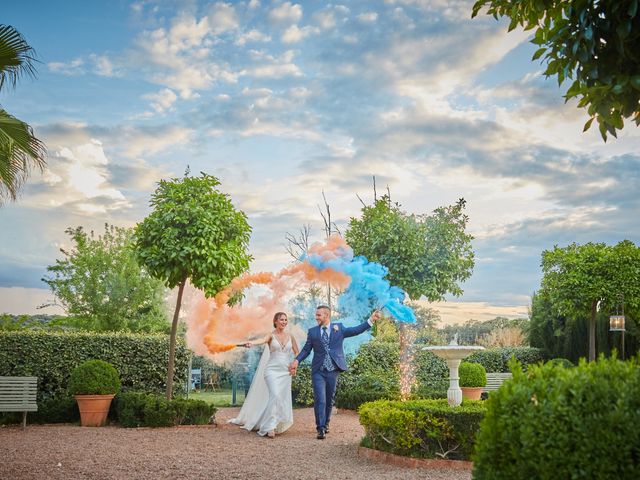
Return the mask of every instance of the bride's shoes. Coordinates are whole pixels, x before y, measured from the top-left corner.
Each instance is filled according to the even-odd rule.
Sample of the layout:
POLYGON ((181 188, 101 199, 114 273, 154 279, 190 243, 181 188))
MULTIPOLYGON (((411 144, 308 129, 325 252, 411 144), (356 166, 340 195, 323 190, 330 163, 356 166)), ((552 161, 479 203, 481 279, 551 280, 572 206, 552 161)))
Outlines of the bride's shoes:
POLYGON ((275 438, 275 432, 273 431, 269 431, 266 436, 269 438, 275 438))

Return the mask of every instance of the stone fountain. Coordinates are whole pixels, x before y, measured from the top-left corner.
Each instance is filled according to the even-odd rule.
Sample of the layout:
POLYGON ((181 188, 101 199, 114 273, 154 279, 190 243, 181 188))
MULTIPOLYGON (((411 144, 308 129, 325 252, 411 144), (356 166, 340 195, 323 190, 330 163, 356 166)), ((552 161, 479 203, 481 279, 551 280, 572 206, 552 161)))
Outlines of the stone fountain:
POLYGON ((446 361, 450 371, 449 379, 450 383, 447 393, 448 402, 451 407, 456 407, 460 405, 462 401, 462 392, 459 385, 459 378, 458 369, 462 360, 473 353, 480 350, 484 350, 483 346, 464 346, 458 345, 458 334, 456 333, 449 345, 443 346, 434 346, 424 347, 423 350, 428 350, 446 361))

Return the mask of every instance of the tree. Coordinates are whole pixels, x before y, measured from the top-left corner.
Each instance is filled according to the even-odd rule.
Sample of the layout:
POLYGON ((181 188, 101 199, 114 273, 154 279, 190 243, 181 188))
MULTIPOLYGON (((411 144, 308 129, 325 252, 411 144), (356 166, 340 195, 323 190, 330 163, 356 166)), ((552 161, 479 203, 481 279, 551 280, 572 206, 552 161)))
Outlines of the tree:
POLYGON ((445 294, 450 293, 458 297, 463 292, 458 283, 470 278, 474 263, 474 256, 471 245, 472 236, 465 233, 468 217, 463 213, 466 201, 462 198, 454 205, 436 208, 431 215, 409 215, 402 211, 399 204, 392 204, 389 196, 385 195, 370 206, 364 205, 361 218, 351 218, 345 237, 356 255, 363 255, 370 261, 374 261, 386 266, 389 270, 388 278, 391 284, 399 286, 407 292, 412 299, 417 299, 423 295, 430 301, 443 300, 445 294))
POLYGON ((602 0, 598 1, 570 0, 478 0, 473 7, 472 17, 476 16, 483 7, 488 7, 487 13, 496 18, 506 16, 511 19, 509 31, 520 25, 526 30, 536 29, 532 43, 541 47, 534 53, 532 61, 542 57, 546 65, 545 76, 556 76, 560 86, 566 80, 572 81, 564 99, 579 98, 578 107, 586 107, 590 117, 583 130, 589 129, 594 119, 598 122, 601 135, 606 142, 608 132, 616 138, 616 132, 624 127, 623 119, 631 117, 640 126, 640 16, 638 12, 639 0, 602 0))
POLYGON ((542 253, 542 267, 543 275, 540 292, 541 296, 549 301, 556 314, 569 318, 588 318, 588 339, 589 361, 594 361, 596 357, 596 318, 598 309, 613 312, 623 297, 626 306, 634 310, 640 308, 640 249, 627 239, 614 246, 608 246, 603 243, 589 243, 582 245, 574 243, 564 248, 555 247, 542 253))
POLYGON ((112 226, 105 224, 104 234, 96 237, 93 231, 88 233, 81 227, 69 228, 65 231, 71 238, 74 246, 70 249, 60 249, 63 258, 47 268, 50 275, 43 279, 67 313, 72 319, 57 320, 56 324, 62 322, 66 325, 86 329, 100 331, 166 331, 168 326, 163 304, 164 285, 152 277, 137 263, 132 237, 133 230, 112 226))
POLYGON ((216 177, 203 173, 198 177, 190 177, 187 172, 182 179, 161 180, 151 199, 152 213, 136 226, 136 244, 139 261, 157 278, 161 279, 169 288, 179 287, 171 330, 167 383, 167 398, 171 400, 177 326, 184 288, 188 278, 195 287, 202 289, 207 296, 213 296, 230 283, 232 279, 248 269, 251 258, 247 251, 251 230, 244 213, 235 209, 228 195, 220 192, 215 188, 221 184, 216 177))
MULTIPOLYGON (((16 200, 19 189, 27 177, 32 166, 44 169, 46 149, 42 142, 34 136, 32 128, 26 123, 16 118, 0 107, 0 205, 5 198, 16 200)), ((24 75, 35 77, 35 59, 33 49, 28 44, 24 38, 14 27, 7 25, 0 25, 0 92, 7 83, 15 88, 18 79, 24 75)))

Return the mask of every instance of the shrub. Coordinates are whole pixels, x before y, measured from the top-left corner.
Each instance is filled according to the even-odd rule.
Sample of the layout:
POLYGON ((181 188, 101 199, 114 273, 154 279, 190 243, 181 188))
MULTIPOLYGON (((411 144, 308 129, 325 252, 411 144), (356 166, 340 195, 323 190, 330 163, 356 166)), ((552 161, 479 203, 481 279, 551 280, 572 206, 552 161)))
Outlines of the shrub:
POLYGON ((175 412, 172 408, 170 402, 163 397, 150 395, 146 398, 143 410, 144 422, 144 426, 155 427, 166 427, 175 425, 175 412))
POLYGON ((359 409, 360 422, 364 427, 366 435, 362 443, 365 446, 407 456, 426 458, 468 459, 473 451, 476 433, 486 410, 482 401, 464 401, 460 407, 451 408, 446 400, 436 400, 393 401, 381 400, 363 404, 359 409))
POLYGON ((385 375, 378 372, 364 372, 358 375, 351 374, 348 372, 340 376, 338 387, 336 394, 335 403, 336 407, 355 410, 363 403, 381 399, 397 399, 399 395, 399 383, 396 375, 385 375))
MULTIPOLYGON (((99 358, 112 364, 119 372, 123 391, 142 391, 160 393, 165 391, 169 344, 168 336, 153 334, 68 332, 21 331, 0 331, 0 376, 38 376, 38 401, 67 394, 70 371, 88 359, 99 358)), ((183 340, 179 340, 176 349, 176 365, 174 383, 175 389, 184 389, 187 380, 188 352, 183 340)))
POLYGON ((554 358, 550 360, 547 363, 554 365, 558 365, 563 367, 568 368, 574 367, 574 364, 569 360, 565 358, 554 358))
POLYGON ((531 365, 544 361, 544 356, 542 350, 538 348, 528 347, 502 347, 483 350, 474 353, 465 359, 467 362, 478 363, 484 366, 487 372, 508 373, 509 369, 508 363, 512 356, 522 364, 524 371, 531 365))
POLYGON ((114 418, 123 427, 137 427, 141 426, 158 427, 178 425, 186 425, 207 424, 216 411, 216 407, 201 400, 179 398, 169 401, 163 397, 155 395, 135 392, 125 392, 117 396, 114 403, 114 418))
POLYGON ((637 359, 626 362, 600 357, 596 362, 581 361, 576 368, 566 368, 554 362, 533 366, 525 373, 516 362, 510 362, 514 378, 489 396, 487 403, 487 413, 478 433, 473 475, 475 479, 551 478, 618 479, 636 479, 640 470, 640 369, 637 359))
POLYGON ((485 368, 481 364, 466 362, 462 362, 459 367, 459 387, 472 388, 484 387, 487 381, 485 368))
POLYGON ((292 400, 294 405, 301 407, 308 407, 313 406, 314 400, 311 378, 311 366, 306 362, 305 362, 299 366, 296 374, 292 379, 292 400))
POLYGON ((117 370, 110 363, 100 360, 90 360, 81 364, 72 371, 69 383, 69 390, 71 395, 94 395, 115 394, 119 391, 121 383, 117 370))
POLYGON ((181 425, 203 425, 208 424, 211 418, 216 413, 216 407, 202 400, 176 398, 171 403, 176 415, 176 424, 181 425))

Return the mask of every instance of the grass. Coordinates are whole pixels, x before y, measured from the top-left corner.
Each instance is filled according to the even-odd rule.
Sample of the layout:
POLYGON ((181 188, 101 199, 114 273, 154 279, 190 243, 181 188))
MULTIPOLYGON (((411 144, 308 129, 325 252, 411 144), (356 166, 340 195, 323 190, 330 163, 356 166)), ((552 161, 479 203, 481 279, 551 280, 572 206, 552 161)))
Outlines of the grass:
MULTIPOLYGON (((213 392, 209 391, 191 391, 188 398, 193 399, 202 400, 219 407, 227 407, 232 406, 232 393, 231 389, 225 390, 220 389, 213 392)), ((238 389, 236 397, 236 406, 241 406, 244 400, 244 390, 238 389)))

